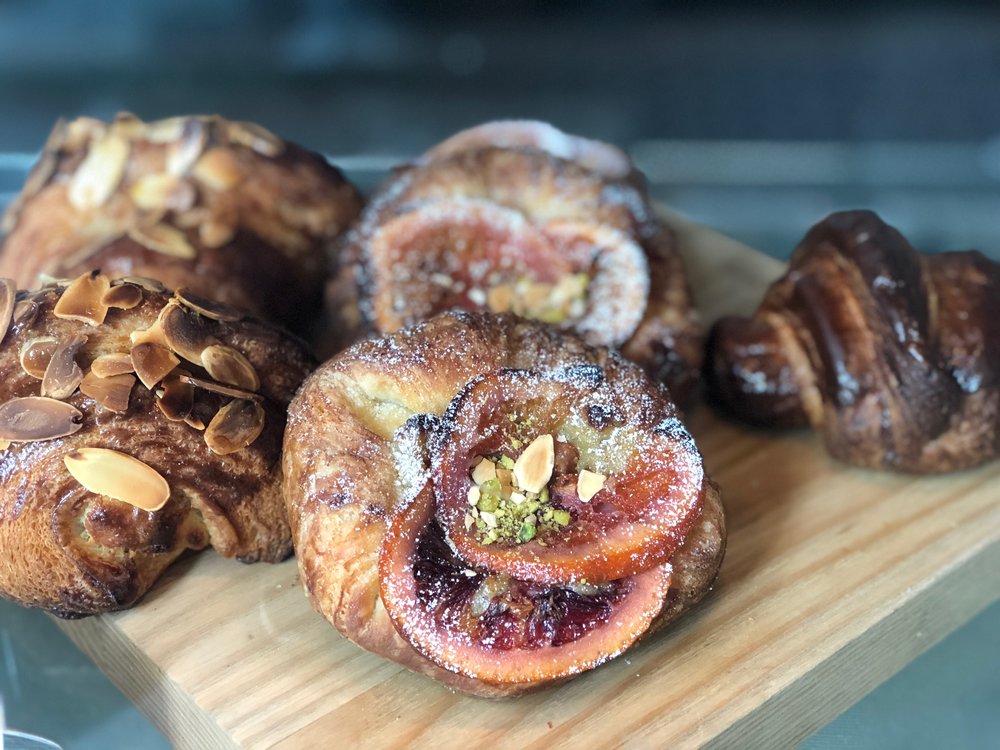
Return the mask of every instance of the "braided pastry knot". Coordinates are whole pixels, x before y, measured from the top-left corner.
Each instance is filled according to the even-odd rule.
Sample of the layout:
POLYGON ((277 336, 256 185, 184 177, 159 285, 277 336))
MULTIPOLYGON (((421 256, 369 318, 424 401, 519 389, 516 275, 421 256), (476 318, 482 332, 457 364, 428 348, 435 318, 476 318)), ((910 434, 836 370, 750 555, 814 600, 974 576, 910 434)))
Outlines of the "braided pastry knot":
POLYGON ((727 317, 717 323, 710 338, 708 376, 713 397, 729 412, 752 423, 781 427, 811 425, 821 432, 829 453, 850 464, 921 473, 945 472, 975 466, 997 456, 1000 445, 1000 267, 977 251, 921 255, 899 232, 870 211, 837 212, 813 227, 793 253, 788 272, 769 288, 758 310, 749 318, 727 317))

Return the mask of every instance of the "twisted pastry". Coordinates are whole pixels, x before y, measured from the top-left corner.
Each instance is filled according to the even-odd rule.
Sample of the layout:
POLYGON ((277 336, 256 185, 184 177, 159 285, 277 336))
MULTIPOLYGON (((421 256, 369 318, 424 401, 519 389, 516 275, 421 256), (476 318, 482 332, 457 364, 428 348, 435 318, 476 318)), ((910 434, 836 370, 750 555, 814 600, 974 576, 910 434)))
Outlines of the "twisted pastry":
POLYGON ((626 360, 545 326, 513 317, 451 312, 382 338, 356 344, 324 365, 306 381, 290 407, 283 459, 286 499, 301 574, 313 606, 342 633, 360 646, 458 689, 484 696, 512 695, 557 682, 603 663, 681 614, 706 593, 721 563, 726 532, 718 493, 702 469, 701 458, 664 391, 626 360))
POLYGON ((136 275, 155 278, 174 289, 183 287, 291 327, 302 326, 318 313, 331 242, 360 212, 361 200, 357 190, 320 156, 286 142, 255 124, 194 115, 146 123, 125 113, 109 124, 87 118, 57 124, 21 193, 4 217, 2 229, 7 233, 0 255, 0 275, 12 276, 23 289, 35 286, 40 274, 70 278, 98 267, 113 277, 136 275))
POLYGON ((578 334, 592 345, 614 347, 668 385, 675 399, 684 401, 693 388, 702 355, 702 336, 680 258, 669 230, 655 216, 625 154, 611 146, 568 136, 538 123, 494 123, 467 131, 431 150, 418 164, 397 170, 368 206, 339 253, 340 265, 327 291, 328 307, 345 341, 365 333, 387 333, 418 322, 449 308, 511 312, 578 334))
POLYGON ((129 607, 141 597, 165 569, 186 550, 213 546, 221 555, 246 561, 279 561, 291 552, 291 539, 280 493, 279 460, 287 404, 313 364, 305 348, 280 330, 182 290, 173 295, 151 280, 112 281, 95 271, 62 287, 48 286, 34 292, 16 292, 10 279, 0 283, 0 595, 24 605, 44 608, 67 618, 129 607))
POLYGON ((752 423, 785 427, 812 424, 822 435, 830 454, 851 464, 912 472, 944 472, 974 466, 995 457, 1000 449, 1000 266, 975 251, 920 255, 899 232, 868 211, 835 213, 811 229, 792 256, 788 273, 771 286, 753 318, 726 318, 718 322, 710 336, 708 374, 713 395, 730 412, 752 423))

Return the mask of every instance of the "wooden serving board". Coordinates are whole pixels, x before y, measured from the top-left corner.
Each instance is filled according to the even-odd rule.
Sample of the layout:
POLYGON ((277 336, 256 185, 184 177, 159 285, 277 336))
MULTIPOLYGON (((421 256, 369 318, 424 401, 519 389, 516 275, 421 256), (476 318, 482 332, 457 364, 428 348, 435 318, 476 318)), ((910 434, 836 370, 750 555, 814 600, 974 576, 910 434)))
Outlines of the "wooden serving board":
MULTIPOLYGON (((1000 461, 977 470, 930 478, 890 475, 846 467, 828 458, 811 432, 767 433, 725 423, 700 404, 689 420, 710 472, 722 487, 730 527, 728 552, 713 593, 677 624, 613 662, 566 685, 515 700, 492 702, 459 695, 352 645, 309 608, 293 563, 244 566, 205 552, 181 563, 132 611, 58 624, 179 748, 430 747, 669 747, 712 746, 777 747, 808 736, 1000 595, 1000 461)), ((781 264, 716 233, 668 214, 679 235, 705 319, 752 308, 768 282, 781 273, 781 264)))

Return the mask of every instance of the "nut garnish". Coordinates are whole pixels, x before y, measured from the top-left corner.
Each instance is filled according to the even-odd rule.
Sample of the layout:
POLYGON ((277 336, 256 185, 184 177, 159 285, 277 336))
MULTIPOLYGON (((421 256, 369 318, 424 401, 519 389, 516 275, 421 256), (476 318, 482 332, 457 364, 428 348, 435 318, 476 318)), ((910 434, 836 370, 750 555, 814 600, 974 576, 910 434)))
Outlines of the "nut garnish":
POLYGON ((65 437, 73 434, 82 428, 83 413, 68 403, 45 397, 24 397, 12 399, 0 405, 0 439, 16 442, 44 441, 65 437))
POLYGON ((140 287, 133 284, 121 284, 116 286, 112 286, 104 295, 101 301, 106 307, 126 310, 131 309, 139 305, 142 301, 142 291, 140 287))
POLYGON ((244 315, 241 311, 219 302, 209 299, 197 294, 185 287, 177 290, 174 295, 183 305, 194 311, 211 319, 228 322, 234 322, 242 319, 244 315))
POLYGON ((184 421, 189 417, 194 405, 194 387, 189 383, 183 381, 178 377, 172 376, 163 380, 156 393, 157 399, 157 405, 166 418, 172 421, 184 421))
POLYGON ((576 490, 581 501, 586 503, 590 501, 597 493, 603 489, 607 478, 604 474, 593 472, 583 468, 579 473, 576 490))
POLYGON ((55 337, 49 336, 31 338, 23 343, 19 352, 19 359, 23 370, 29 375, 40 380, 44 378, 45 372, 59 343, 55 337))
POLYGON ((136 380, 132 374, 122 374, 100 378, 91 371, 83 379, 79 386, 81 393, 93 399, 104 408, 116 413, 123 413, 127 411, 131 392, 136 380))
POLYGON ((205 432, 205 442, 214 453, 225 455, 241 450, 254 442, 264 429, 265 413, 262 407, 256 402, 243 400, 234 400, 222 408, 211 421, 205 432))
POLYGON ((181 362, 168 348, 152 343, 141 343, 133 346, 130 355, 135 372, 146 388, 151 390, 181 362))
POLYGON ((136 285, 145 290, 151 292, 162 292, 167 289, 160 281, 148 277, 134 276, 127 276, 119 279, 113 282, 113 286, 128 284, 136 285))
POLYGON ((146 210, 151 210, 169 207, 172 195, 176 192, 181 180, 175 175, 161 173, 145 174, 134 182, 129 191, 129 196, 139 209, 146 210))
POLYGON ((208 134, 204 123, 197 119, 192 118, 184 121, 182 127, 182 132, 179 139, 169 145, 166 160, 166 169, 169 174, 182 177, 193 166, 200 156, 207 142, 208 134))
POLYGON ((285 147, 284 142, 274 134, 253 122, 229 122, 228 129, 228 134, 231 141, 248 147, 260 154, 269 157, 275 157, 281 154, 285 147))
POLYGON ((199 365, 203 365, 202 355, 207 348, 220 343, 209 331, 209 327, 200 316, 187 312, 177 301, 171 300, 159 315, 158 322, 162 329, 164 339, 169 348, 185 359, 199 365))
POLYGON ((97 272, 83 275, 72 281, 62 294, 53 309, 53 314, 60 319, 74 320, 96 326, 102 325, 107 315, 108 307, 103 301, 104 296, 111 288, 109 278, 103 274, 97 272))
POLYGON ((188 241, 184 233, 178 229, 164 224, 154 224, 146 226, 133 226, 128 231, 128 236, 138 243, 152 250, 171 257, 188 260, 197 258, 197 251, 188 241))
POLYGON ((168 143, 176 141, 182 137, 187 118, 183 117, 173 117, 148 123, 144 123, 142 128, 141 137, 153 143, 168 143))
POLYGON ((100 356, 91 363, 91 371, 95 377, 102 378, 107 378, 134 372, 134 368, 131 356, 127 353, 113 353, 100 356))
POLYGON ((479 485, 488 480, 495 479, 497 475, 496 466, 493 462, 486 458, 483 458, 474 469, 472 473, 472 478, 475 483, 479 485))
POLYGON ((554 466, 554 442, 552 434, 543 434, 534 439, 517 459, 512 469, 514 477, 520 489, 538 493, 545 488, 551 478, 554 466))
POLYGON ((204 245, 209 248, 215 248, 220 247, 231 241, 236 234, 236 225, 215 220, 207 220, 199 226, 199 238, 204 245))
POLYGON ((127 141, 116 135, 110 134, 93 144, 69 183, 68 196, 70 203, 80 211, 99 207, 107 201, 120 182, 124 174, 130 146, 127 141))
POLYGON ((157 511, 165 505, 170 496, 170 488, 165 478, 154 469, 138 459, 123 453, 103 448, 79 448, 64 456, 64 463, 68 471, 84 488, 93 493, 126 502, 146 511, 157 511))
POLYGON ((210 188, 217 191, 223 191, 231 189, 240 183, 244 177, 242 166, 232 152, 222 148, 213 148, 206 151, 193 167, 192 173, 194 177, 202 182, 210 188))
POLYGON ((11 441, 7 440, 0 440, 0 452, 5 451, 10 447, 11 443, 11 441))
POLYGON ((12 328, 15 332, 19 332, 33 324, 37 317, 40 309, 37 301, 30 299, 24 299, 16 303, 14 308, 12 320, 12 328))
POLYGON ((223 395, 238 399, 258 401, 262 398, 257 394, 192 376, 185 373, 179 373, 178 377, 183 382, 188 383, 198 388, 223 395))
POLYGON ((4 339, 12 321, 16 299, 16 286, 12 280, 7 278, 0 278, 0 343, 4 339))
POLYGON ((56 399, 65 399, 72 395, 83 380, 83 372, 75 360, 76 354, 87 340, 87 336, 78 336, 71 340, 59 342, 54 351, 44 373, 41 386, 41 395, 56 399))
POLYGON ((202 362, 211 377, 217 381, 250 391, 256 391, 260 386, 260 380, 253 366, 242 353, 229 347, 221 345, 214 345, 206 348, 202 353, 202 362))

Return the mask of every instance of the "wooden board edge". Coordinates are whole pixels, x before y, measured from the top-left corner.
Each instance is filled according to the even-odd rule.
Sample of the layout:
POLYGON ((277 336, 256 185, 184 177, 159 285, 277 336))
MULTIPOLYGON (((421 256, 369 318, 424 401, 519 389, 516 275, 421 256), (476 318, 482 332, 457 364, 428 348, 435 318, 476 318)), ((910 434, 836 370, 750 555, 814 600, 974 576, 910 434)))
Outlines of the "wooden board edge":
POLYGON ((51 618, 59 628, 163 734, 173 746, 179 750, 212 748, 240 750, 233 739, 215 722, 210 719, 203 710, 146 655, 137 649, 112 622, 107 622, 100 615, 78 620, 65 620, 55 617, 51 618))
POLYGON ((704 739, 703 748, 747 747, 794 747, 836 718, 922 654, 1000 599, 1000 581, 994 574, 1000 567, 1000 540, 995 540, 930 583, 925 589, 910 596, 894 611, 756 708, 753 713, 734 723, 718 735, 704 739), (992 588, 982 586, 985 580, 995 580, 992 588))

